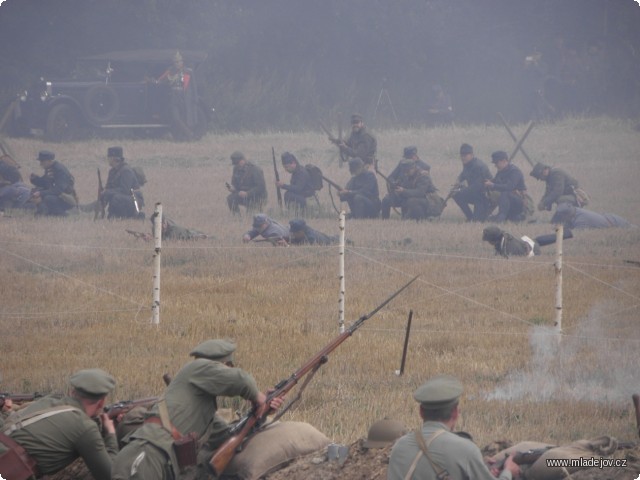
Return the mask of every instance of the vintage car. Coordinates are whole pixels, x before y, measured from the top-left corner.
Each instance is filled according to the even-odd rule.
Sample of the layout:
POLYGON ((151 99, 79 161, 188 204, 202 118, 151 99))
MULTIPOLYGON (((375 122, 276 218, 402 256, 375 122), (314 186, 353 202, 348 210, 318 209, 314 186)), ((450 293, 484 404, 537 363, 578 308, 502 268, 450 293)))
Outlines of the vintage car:
POLYGON ((175 140, 198 140, 207 130, 214 110, 207 106, 199 95, 197 69, 207 57, 206 53, 190 51, 164 50, 136 50, 132 51, 111 52, 79 59, 76 69, 70 79, 56 80, 41 79, 38 84, 23 94, 14 102, 10 130, 11 134, 18 136, 41 136, 49 141, 60 142, 96 136, 108 132, 124 135, 135 133, 146 135, 170 132, 175 140), (189 79, 178 87, 165 81, 158 81, 176 59, 176 54, 181 58, 187 70, 189 79))

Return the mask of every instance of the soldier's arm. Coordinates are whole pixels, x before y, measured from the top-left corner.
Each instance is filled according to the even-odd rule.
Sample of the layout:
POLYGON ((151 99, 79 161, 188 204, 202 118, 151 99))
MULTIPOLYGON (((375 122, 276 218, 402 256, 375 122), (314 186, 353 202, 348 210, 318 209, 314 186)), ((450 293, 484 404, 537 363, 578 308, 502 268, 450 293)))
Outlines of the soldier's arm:
POLYGON ((118 452, 117 440, 115 434, 107 434, 103 437, 100 432, 97 425, 93 421, 89 420, 93 425, 88 424, 84 433, 79 437, 75 446, 76 450, 83 459, 89 470, 96 480, 110 480, 112 463, 113 459, 118 452))

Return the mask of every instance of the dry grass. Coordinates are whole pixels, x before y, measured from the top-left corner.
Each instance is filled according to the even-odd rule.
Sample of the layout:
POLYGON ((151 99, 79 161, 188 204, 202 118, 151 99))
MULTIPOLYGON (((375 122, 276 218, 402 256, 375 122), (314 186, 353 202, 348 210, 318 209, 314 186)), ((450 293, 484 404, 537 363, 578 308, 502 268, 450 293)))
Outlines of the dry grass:
MULTIPOLYGON (((466 224, 452 201, 440 221, 418 224, 398 221, 350 221, 346 233, 356 243, 347 254, 347 324, 368 311, 417 273, 420 280, 374 317, 333 354, 306 391, 302 404, 287 417, 309 422, 337 441, 346 443, 364 436, 370 423, 388 414, 413 426, 419 421, 411 392, 430 375, 447 372, 460 376, 466 387, 461 428, 472 433, 481 445, 498 438, 560 442, 607 433, 628 440, 635 436, 629 396, 640 389, 640 375, 637 364, 640 269, 623 261, 640 259, 640 231, 582 231, 565 244, 563 341, 558 345, 543 329, 555 320, 553 247, 546 247, 542 256, 531 260, 499 259, 480 239, 482 226, 466 224), (405 376, 397 378, 408 310, 415 311, 405 376)), ((149 221, 94 222, 91 213, 65 219, 38 219, 17 214, 0 219, 0 315, 3 391, 61 391, 74 369, 100 366, 118 378, 115 400, 161 393, 163 372, 175 373, 187 360, 190 349, 205 338, 228 337, 238 341, 238 364, 254 374, 263 389, 286 377, 337 334, 338 257, 336 247, 273 248, 267 244, 241 245, 240 236, 249 228, 250 218, 231 218, 226 209, 224 183, 230 176, 229 153, 240 148, 264 168, 271 197, 267 212, 284 221, 290 219, 276 208, 270 150, 293 152, 304 161, 319 164, 327 176, 342 184, 348 180, 347 169, 339 169, 331 146, 321 134, 278 134, 209 136, 196 144, 177 144, 161 141, 122 141, 129 162, 144 167, 150 183, 144 188, 148 213, 158 201, 177 223, 207 232, 213 237, 196 243, 164 243, 163 252, 161 325, 151 327, 152 246, 125 234, 125 228, 149 231, 149 221)), ((640 225, 638 199, 640 138, 631 125, 606 119, 578 119, 535 128, 524 146, 531 157, 564 167, 578 177, 591 196, 593 210, 615 212, 640 225)), ((390 171, 406 145, 414 143, 431 167, 435 183, 445 193, 461 168, 456 151, 462 141, 473 144, 479 157, 487 159, 493 149, 511 150, 513 143, 502 126, 473 126, 443 129, 377 132, 382 170, 390 171)), ((36 151, 52 148, 74 173, 82 203, 94 200, 98 165, 106 177, 105 151, 114 142, 96 141, 65 145, 47 145, 36 141, 12 140, 11 144, 23 166, 23 173, 37 172, 36 151)), ((308 223, 327 233, 338 231, 326 190, 321 192, 322 212, 308 223)), ((509 225, 510 232, 532 236, 552 232, 546 211, 535 225, 509 225)), ((526 177, 533 199, 541 197, 542 185, 526 177)), ((520 156, 516 161, 527 174, 530 168, 520 156)), ((521 135, 523 124, 513 128, 521 135)))

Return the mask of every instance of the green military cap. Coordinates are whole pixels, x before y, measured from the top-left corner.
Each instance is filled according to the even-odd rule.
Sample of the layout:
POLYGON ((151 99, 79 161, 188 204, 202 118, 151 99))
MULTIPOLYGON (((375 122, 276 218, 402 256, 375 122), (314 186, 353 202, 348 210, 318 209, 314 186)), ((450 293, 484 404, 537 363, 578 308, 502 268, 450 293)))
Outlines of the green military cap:
POLYGON ((73 374, 70 379, 70 383, 76 391, 86 396, 99 398, 105 396, 113 390, 116 384, 115 379, 109 374, 103 370, 99 369, 84 369, 73 374))
POLYGON ((414 392, 414 399, 427 409, 439 409, 455 405, 463 392, 463 387, 460 381, 456 378, 450 375, 439 375, 430 379, 414 392))
POLYGON ((538 179, 542 178, 542 174, 545 169, 550 167, 542 163, 539 162, 535 164, 535 165, 529 175, 537 179, 538 179))
POLYGON ((191 351, 189 355, 200 358, 205 358, 222 362, 231 361, 233 352, 236 350, 236 345, 230 341, 218 339, 208 340, 200 344, 191 351))

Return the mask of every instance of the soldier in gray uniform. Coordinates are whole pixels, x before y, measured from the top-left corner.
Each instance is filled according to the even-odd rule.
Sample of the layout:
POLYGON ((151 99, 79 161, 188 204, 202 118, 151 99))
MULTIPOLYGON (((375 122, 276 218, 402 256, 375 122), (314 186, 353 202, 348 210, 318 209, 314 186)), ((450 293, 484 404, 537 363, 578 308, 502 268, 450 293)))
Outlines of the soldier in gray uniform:
MULTIPOLYGON (((233 366, 233 354, 236 348, 235 344, 224 340, 209 340, 200 344, 189 354, 196 358, 184 366, 171 381, 161 401, 151 408, 144 425, 124 439, 125 445, 114 461, 112 479, 169 480, 182 478, 186 471, 194 472, 192 468, 180 466, 173 444, 176 432, 183 435, 193 433, 198 439, 198 445, 202 445, 197 456, 198 478, 207 478, 209 461, 214 450, 227 439, 228 425, 217 413, 217 396, 240 396, 259 408, 266 402, 266 395, 258 390, 255 380, 250 374, 233 366), (163 420, 164 410, 168 419, 163 420)), ((270 405, 274 410, 281 406, 283 398, 275 398, 270 405)))
POLYGON ((122 146, 108 147, 107 158, 110 168, 105 188, 101 195, 102 201, 108 205, 108 218, 144 218, 144 214, 141 210, 144 205, 144 201, 138 177, 134 171, 124 159, 122 146))
POLYGON ((556 211, 551 219, 551 223, 556 224, 562 224, 569 229, 583 229, 620 228, 639 228, 619 215, 608 213, 600 214, 586 209, 580 208, 568 203, 562 203, 557 206, 556 211))
MULTIPOLYGON (((73 388, 69 396, 62 397, 51 395, 38 400, 8 417, 3 427, 3 434, 22 447, 36 464, 34 473, 36 477, 53 474, 65 468, 81 456, 95 480, 110 480, 113 460, 118 452, 118 446, 113 423, 106 414, 102 413, 106 397, 115 388, 115 381, 112 376, 100 369, 80 370, 71 377, 70 383, 73 388), (94 420, 100 418, 101 428, 94 420)), ((3 454, 8 450, 6 439, 0 438, 0 472, 7 472, 2 465, 3 454)))
POLYGON ((338 244, 339 239, 338 235, 330 236, 312 228, 308 225, 304 219, 294 219, 289 222, 290 227, 289 242, 292 245, 327 245, 338 244))
POLYGON ((377 146, 377 142, 374 136, 367 132, 364 123, 362 115, 358 114, 352 114, 351 119, 352 133, 346 141, 342 141, 336 140, 336 144, 339 148, 341 152, 350 158, 360 158, 368 166, 374 164, 376 155, 377 146))
MULTIPOLYGON (((420 416, 424 422, 422 428, 405 435, 396 442, 391 453, 388 470, 388 480, 434 480, 446 478, 457 479, 490 480, 496 479, 483 461, 482 455, 478 447, 471 441, 452 432, 459 416, 459 399, 463 391, 463 386, 456 378, 448 375, 440 375, 430 379, 413 393, 414 398, 420 405, 420 416)), ((509 480, 519 475, 520 469, 510 456, 504 464, 504 469, 497 478, 503 480, 509 480)))
POLYGON ((252 228, 243 235, 243 242, 245 243, 249 242, 260 235, 265 239, 275 241, 273 242, 282 241, 286 244, 289 239, 289 229, 267 216, 266 214, 261 213, 253 216, 253 221, 252 228))
POLYGON ((51 216, 67 216, 67 211, 77 205, 77 196, 74 187, 74 177, 64 165, 55 160, 55 153, 48 151, 40 151, 38 155, 38 160, 41 166, 44 170, 44 174, 40 176, 33 174, 30 175, 30 181, 35 187, 31 195, 30 202, 36 205, 36 215, 51 216))
POLYGON ((551 167, 541 163, 536 163, 529 175, 540 181, 545 181, 545 192, 537 207, 540 212, 544 210, 551 211, 554 204, 569 203, 573 205, 578 205, 575 192, 579 186, 578 181, 563 170, 559 168, 551 167))
POLYGON ((339 191, 339 196, 342 201, 346 201, 349 206, 351 218, 377 218, 379 214, 381 206, 377 181, 375 173, 367 169, 363 160, 357 157, 349 160, 349 170, 352 176, 344 189, 339 191))
POLYGON ((230 157, 232 162, 233 168, 231 183, 227 183, 227 188, 230 193, 227 197, 227 203, 232 214, 240 214, 240 206, 245 206, 248 211, 260 211, 267 201, 267 191, 263 172, 261 168, 246 159, 245 155, 239 151, 234 151, 230 157))

